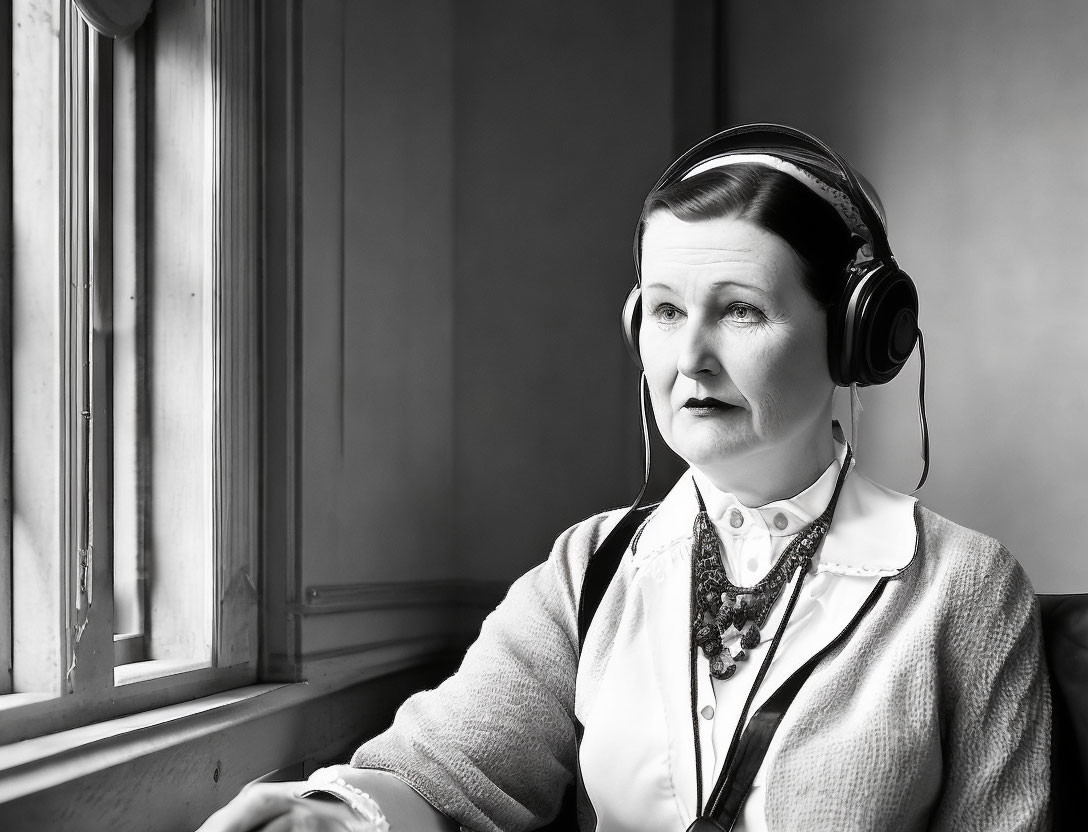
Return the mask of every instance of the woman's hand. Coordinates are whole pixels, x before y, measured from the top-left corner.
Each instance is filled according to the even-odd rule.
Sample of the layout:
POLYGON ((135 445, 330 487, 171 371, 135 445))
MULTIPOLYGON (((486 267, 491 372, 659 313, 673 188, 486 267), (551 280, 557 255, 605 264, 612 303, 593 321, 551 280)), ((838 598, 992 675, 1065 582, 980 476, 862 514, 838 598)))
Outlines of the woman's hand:
POLYGON ((282 782, 278 783, 257 783, 246 786, 232 801, 208 818, 197 832, 327 832, 369 832, 369 825, 347 805, 335 799, 301 798, 297 796, 314 785, 306 782, 282 782))

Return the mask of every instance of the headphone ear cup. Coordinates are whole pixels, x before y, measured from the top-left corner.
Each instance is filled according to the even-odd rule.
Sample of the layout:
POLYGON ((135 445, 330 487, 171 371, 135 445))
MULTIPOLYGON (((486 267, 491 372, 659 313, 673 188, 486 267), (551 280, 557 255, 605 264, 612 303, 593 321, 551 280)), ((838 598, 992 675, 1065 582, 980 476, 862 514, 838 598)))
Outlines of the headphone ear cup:
POLYGON ((638 336, 642 317, 641 296, 641 287, 636 284, 630 291, 624 304, 621 315, 621 322, 625 344, 632 358, 638 367, 643 368, 639 350, 638 336))
POLYGON ((843 295, 832 317, 828 340, 829 366, 834 382, 842 387, 854 383, 865 386, 886 383, 895 377, 909 358, 917 341, 918 327, 918 296, 913 280, 892 261, 877 260, 850 267, 843 295))

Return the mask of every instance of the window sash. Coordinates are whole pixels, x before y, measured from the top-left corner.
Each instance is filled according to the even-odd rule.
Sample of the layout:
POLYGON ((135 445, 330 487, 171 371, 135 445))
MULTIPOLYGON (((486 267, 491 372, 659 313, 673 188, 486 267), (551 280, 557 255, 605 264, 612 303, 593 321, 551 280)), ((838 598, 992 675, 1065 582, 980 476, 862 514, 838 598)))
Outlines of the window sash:
POLYGON ((10 13, 0 16, 0 126, 0 157, 0 695, 13 691, 12 661, 12 525, 11 521, 12 451, 11 363, 12 205, 12 18, 10 13))
MULTIPOLYGON (((56 218, 37 229, 34 239, 42 244, 19 254, 39 259, 18 263, 19 272, 34 275, 46 295, 32 300, 19 289, 11 309, 21 337, 43 323, 35 338, 35 360, 61 368, 36 399, 15 402, 12 425, 21 457, 13 462, 14 494, 28 496, 16 509, 17 527, 26 525, 20 512, 35 494, 44 498, 27 527, 13 533, 17 573, 32 562, 40 574, 10 576, 15 583, 32 584, 37 593, 15 592, 14 616, 15 690, 28 693, 0 697, 0 712, 18 706, 19 720, 0 718, 0 744, 246 684, 256 679, 257 641, 259 412, 258 407, 258 231, 259 101, 257 97, 256 0, 202 4, 209 33, 204 65, 195 79, 205 102, 204 176, 200 178, 206 222, 201 264, 212 334, 206 369, 210 439, 207 466, 210 564, 208 637, 211 660, 131 663, 115 673, 115 654, 140 657, 130 640, 115 639, 112 604, 112 530, 113 446, 112 299, 109 292, 114 254, 129 256, 128 249, 112 250, 117 230, 112 225, 114 185, 111 97, 114 44, 85 30, 68 0, 16 0, 60 17, 74 51, 62 53, 26 39, 12 47, 13 60, 37 50, 33 63, 49 79, 49 67, 62 67, 63 88, 35 92, 57 96, 62 119, 24 138, 15 158, 39 158, 45 170, 14 184, 17 204, 56 218), (89 112, 96 126, 87 134, 63 129, 89 112), (38 655, 29 666, 20 661, 32 643, 38 655), (84 202, 74 183, 92 183, 84 202), (32 628, 27 611, 41 600, 32 628)), ((11 370, 13 388, 25 384, 30 363, 21 357, 11 370)))
POLYGON ((146 357, 148 350, 146 258, 147 176, 146 137, 147 106, 146 83, 147 70, 145 38, 131 38, 114 43, 114 122, 118 128, 114 131, 113 315, 113 416, 114 506, 113 517, 115 666, 147 659, 145 618, 147 581, 144 555, 146 546, 149 485, 146 466, 151 458, 147 400, 148 372, 146 357))

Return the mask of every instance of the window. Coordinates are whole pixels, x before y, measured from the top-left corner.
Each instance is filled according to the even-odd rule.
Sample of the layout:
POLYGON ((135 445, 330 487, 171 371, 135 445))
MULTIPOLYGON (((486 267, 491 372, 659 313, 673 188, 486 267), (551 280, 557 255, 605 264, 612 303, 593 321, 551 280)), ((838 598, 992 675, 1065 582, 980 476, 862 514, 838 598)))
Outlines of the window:
POLYGON ((0 210, 0 269, 11 269, 0 303, 0 405, 0 542, 11 555, 0 559, 0 646, 8 672, 0 679, 0 744, 243 684, 255 678, 257 649, 257 282, 255 22, 253 2, 158 0, 143 26, 115 40, 93 29, 83 14, 102 26, 92 0, 31 0, 13 0, 5 68, 12 72, 10 145, 4 146, 0 182, 11 197, 9 215, 0 210))
MULTIPOLYGON (((11 256, 11 176, 11 130, 0 130, 0 696, 12 693, 11 545, 11 256)), ((0 16, 0 122, 11 126, 11 18, 0 16)))

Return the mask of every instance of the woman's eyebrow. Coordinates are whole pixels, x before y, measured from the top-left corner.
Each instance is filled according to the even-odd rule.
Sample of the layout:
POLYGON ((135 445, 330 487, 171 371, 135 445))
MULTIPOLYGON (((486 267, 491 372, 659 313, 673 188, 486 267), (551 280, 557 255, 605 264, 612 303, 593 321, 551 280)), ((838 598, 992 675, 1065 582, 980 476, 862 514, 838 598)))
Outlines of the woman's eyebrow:
MULTIPOLYGON (((744 281, 729 279, 722 279, 712 283, 710 288, 715 291, 725 288, 737 288, 748 289, 766 297, 770 297, 770 293, 758 285, 744 281)), ((679 291, 673 286, 660 280, 656 280, 643 284, 642 291, 655 290, 670 292, 675 294, 679 291)))
POLYGON ((724 279, 713 282, 710 287, 715 290, 732 287, 739 288, 748 289, 769 298, 771 294, 765 289, 757 284, 744 281, 728 279, 724 279))
POLYGON ((658 281, 653 281, 642 285, 642 290, 655 289, 676 293, 676 289, 671 285, 658 281))

